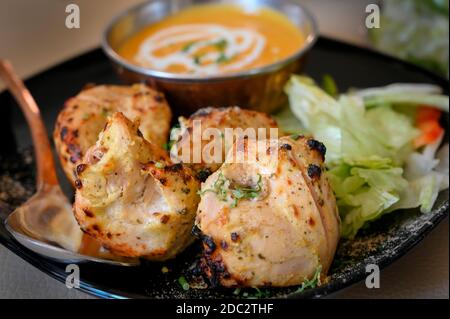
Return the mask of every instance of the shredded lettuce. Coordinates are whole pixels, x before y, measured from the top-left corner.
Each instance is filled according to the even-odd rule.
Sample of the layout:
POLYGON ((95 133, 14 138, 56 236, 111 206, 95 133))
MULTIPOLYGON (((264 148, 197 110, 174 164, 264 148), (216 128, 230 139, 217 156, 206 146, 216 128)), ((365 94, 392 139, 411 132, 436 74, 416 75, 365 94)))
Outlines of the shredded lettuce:
MULTIPOLYGON (((448 172, 439 166, 440 160, 436 158, 436 152, 441 142, 426 146, 422 151, 414 150, 412 142, 419 134, 414 124, 415 114, 414 107, 425 103, 448 112, 448 97, 442 95, 438 87, 420 84, 398 84, 385 87, 353 91, 335 98, 329 95, 315 84, 312 79, 301 76, 293 76, 285 88, 289 98, 290 108, 305 130, 324 143, 327 148, 326 164, 328 168, 327 174, 336 197, 342 221, 342 236, 350 238, 354 237, 361 228, 385 214, 398 209, 420 207, 423 212, 430 212, 440 190, 448 188, 448 172)), ((440 157, 448 159, 448 151, 440 157)))
POLYGON ((393 84, 385 87, 366 89, 354 92, 354 95, 358 96, 364 99, 364 103, 367 108, 383 104, 398 105, 430 105, 443 111, 448 112, 449 108, 449 97, 441 94, 441 89, 437 86, 425 84, 393 84))
MULTIPOLYGON (((425 147, 422 152, 414 152, 410 154, 406 161, 405 168, 405 177, 409 183, 408 187, 403 190, 400 197, 400 201, 392 206, 389 211, 400 209, 419 207, 423 213, 427 213, 431 211, 434 203, 436 200, 439 192, 449 187, 449 176, 448 167, 439 166, 441 160, 435 157, 437 150, 442 141, 442 136, 438 141, 425 147)), ((445 162, 445 157, 448 165, 448 144, 442 148, 443 152, 447 151, 446 156, 442 152, 442 162, 445 162)))
POLYGON ((396 163, 402 163, 406 152, 411 147, 410 141, 416 137, 418 132, 414 127, 412 119, 406 115, 395 111, 390 105, 385 104, 377 108, 366 109, 364 98, 356 94, 342 95, 337 100, 330 96, 313 83, 309 77, 293 76, 286 87, 292 112, 300 121, 306 130, 312 133, 327 146, 327 159, 330 164, 341 161, 361 160, 372 157, 385 157, 391 159, 396 163))
POLYGON ((401 168, 389 166, 383 167, 365 167, 351 166, 347 164, 342 164, 329 172, 330 181, 333 189, 336 193, 342 221, 342 227, 341 232, 344 237, 351 238, 355 236, 359 229, 363 227, 366 222, 374 220, 378 218, 388 209, 400 200, 400 193, 407 188, 408 183, 402 176, 403 171, 401 168))

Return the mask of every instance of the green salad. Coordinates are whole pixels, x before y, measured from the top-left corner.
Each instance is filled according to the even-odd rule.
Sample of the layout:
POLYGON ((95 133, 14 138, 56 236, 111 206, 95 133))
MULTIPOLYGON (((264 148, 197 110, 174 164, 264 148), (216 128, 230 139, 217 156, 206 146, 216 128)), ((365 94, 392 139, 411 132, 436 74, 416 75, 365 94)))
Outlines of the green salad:
POLYGON ((449 0, 384 0, 383 5, 380 23, 380 28, 369 30, 370 39, 376 48, 409 61, 420 65, 435 72, 448 77, 449 67, 449 0))
POLYGON ((289 97, 290 107, 283 110, 275 116, 284 131, 293 134, 309 134, 324 143, 327 148, 326 162, 328 177, 336 197, 342 222, 341 232, 343 237, 353 238, 360 229, 383 215, 395 210, 419 207, 423 213, 430 212, 440 191, 448 188, 448 145, 439 149, 445 132, 438 122, 442 112, 449 112, 449 100, 447 96, 442 95, 439 87, 425 84, 394 84, 386 87, 357 90, 339 95, 328 77, 323 89, 315 84, 312 79, 301 76, 292 76, 286 88, 289 97))

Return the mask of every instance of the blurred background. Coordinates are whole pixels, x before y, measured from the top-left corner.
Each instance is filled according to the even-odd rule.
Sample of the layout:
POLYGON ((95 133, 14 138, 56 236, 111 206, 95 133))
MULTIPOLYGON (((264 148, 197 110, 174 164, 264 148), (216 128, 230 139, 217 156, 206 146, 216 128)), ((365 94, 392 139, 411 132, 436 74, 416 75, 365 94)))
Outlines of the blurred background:
MULTIPOLYGON (((302 3, 317 17, 321 34, 360 45, 371 46, 424 66, 444 76, 448 76, 449 36, 449 0, 443 0, 325 0, 296 0, 302 3), (365 26, 366 6, 373 3, 380 4, 382 11, 380 29, 373 29, 369 32, 365 26)), ((114 16, 127 8, 144 1, 140 0, 36 0, 0 0, 0 56, 10 58, 22 76, 28 76, 75 55, 98 46, 101 33, 107 22, 114 16), (66 16, 65 9, 69 3, 75 3, 80 7, 81 17, 81 29, 67 29, 64 24, 66 16)))
MULTIPOLYGON (((449 0, 296 0, 302 3, 311 11, 318 21, 321 34, 330 37, 358 45, 375 48, 421 65, 443 76, 448 77, 449 43, 449 0), (382 10, 380 22, 381 28, 368 30, 365 25, 366 7, 370 4, 379 4, 382 10)), ((127 8, 144 1, 135 0, 0 0, 0 57, 10 59, 22 77, 26 78, 62 61, 99 46, 102 31, 111 18, 127 8), (66 15, 65 7, 73 2, 80 7, 80 29, 66 29, 65 24, 66 15)), ((363 283, 357 284, 333 296, 343 298, 449 298, 449 254, 448 217, 426 239, 403 258, 382 272, 381 281, 381 289, 368 290, 363 283)), ((32 267, 0 245, 0 298, 90 298, 86 294, 69 289, 32 267)), ((0 90, 4 87, 0 82, 0 90)))
POLYGON ((371 29, 368 34, 370 43, 376 48, 383 51, 421 66, 448 78, 449 72, 449 0, 386 0, 381 2, 382 6, 382 12, 380 24, 381 27, 377 29, 371 29))

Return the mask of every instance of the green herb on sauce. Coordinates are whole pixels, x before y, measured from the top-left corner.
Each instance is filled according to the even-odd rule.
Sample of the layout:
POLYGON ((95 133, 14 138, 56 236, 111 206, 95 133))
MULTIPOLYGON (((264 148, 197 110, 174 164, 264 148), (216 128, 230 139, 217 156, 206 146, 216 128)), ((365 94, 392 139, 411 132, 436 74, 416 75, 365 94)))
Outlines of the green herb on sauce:
POLYGON ((220 40, 212 44, 220 51, 224 51, 227 47, 228 45, 228 41, 225 39, 220 39, 220 40))
POLYGON ((224 52, 221 52, 219 56, 216 61, 216 63, 220 64, 225 63, 231 60, 230 59, 224 52))
POLYGON ((181 51, 183 52, 187 52, 198 42, 194 41, 192 41, 186 44, 186 45, 182 47, 181 51))
POLYGON ((225 53, 221 53, 221 54, 216 61, 216 63, 220 64, 222 63, 226 63, 232 61, 237 56, 239 55, 237 54, 230 56, 226 56, 225 53))
POLYGON ((193 60, 196 65, 200 65, 201 63, 202 55, 195 55, 193 58, 193 60))
MULTIPOLYGON (((225 51, 228 45, 228 40, 223 38, 217 41, 207 42, 205 42, 206 45, 214 47, 219 51, 219 56, 216 60, 215 62, 219 64, 221 63, 225 63, 229 61, 233 58, 226 55, 225 51)), ((200 42, 198 41, 192 41, 183 46, 181 50, 181 51, 186 53, 187 52, 191 51, 192 47, 196 44, 200 42)), ((193 56, 193 60, 196 65, 201 65, 202 63, 202 58, 205 53, 201 53, 203 54, 197 54, 193 56)))

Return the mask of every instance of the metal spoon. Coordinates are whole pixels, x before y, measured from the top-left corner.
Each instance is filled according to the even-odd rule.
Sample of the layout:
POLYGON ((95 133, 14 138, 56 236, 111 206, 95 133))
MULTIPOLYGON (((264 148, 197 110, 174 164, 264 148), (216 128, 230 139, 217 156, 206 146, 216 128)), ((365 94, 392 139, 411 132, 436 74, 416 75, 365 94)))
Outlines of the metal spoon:
POLYGON ((139 264, 139 259, 115 256, 106 250, 96 241, 83 233, 80 229, 73 215, 71 206, 61 189, 57 179, 55 165, 46 129, 40 115, 40 111, 36 103, 24 84, 17 76, 9 62, 4 60, 0 59, 0 76, 5 82, 10 91, 15 98, 23 112, 31 131, 37 165, 37 192, 30 199, 8 216, 5 222, 5 227, 16 240, 24 246, 37 253, 64 263, 78 263, 88 261, 124 266, 134 266, 139 264))

